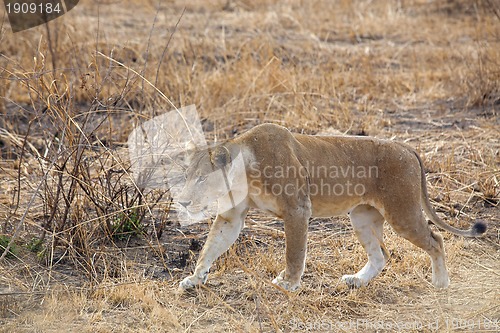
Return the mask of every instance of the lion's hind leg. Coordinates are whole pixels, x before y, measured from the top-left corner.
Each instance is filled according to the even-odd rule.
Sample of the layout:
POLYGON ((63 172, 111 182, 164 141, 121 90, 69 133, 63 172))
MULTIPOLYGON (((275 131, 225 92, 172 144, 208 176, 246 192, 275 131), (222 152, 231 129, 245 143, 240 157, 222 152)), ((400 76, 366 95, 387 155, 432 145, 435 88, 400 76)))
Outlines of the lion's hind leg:
POLYGON ((442 237, 437 233, 432 231, 425 219, 419 206, 414 208, 409 207, 405 216, 395 216, 398 214, 386 214, 386 220, 398 234, 409 241, 427 252, 431 258, 432 266, 432 284, 437 288, 447 288, 449 284, 449 277, 445 262, 445 252, 442 237), (408 213, 413 211, 413 214, 408 213), (396 221, 400 221, 398 224, 396 221))
POLYGON ((358 288, 362 286, 365 286, 383 270, 387 260, 385 251, 385 247, 383 243, 383 229, 384 217, 380 214, 378 210, 371 206, 367 205, 360 205, 353 209, 349 214, 356 236, 367 253, 368 257, 368 261, 360 271, 353 275, 345 275, 341 278, 345 283, 352 287, 358 288))

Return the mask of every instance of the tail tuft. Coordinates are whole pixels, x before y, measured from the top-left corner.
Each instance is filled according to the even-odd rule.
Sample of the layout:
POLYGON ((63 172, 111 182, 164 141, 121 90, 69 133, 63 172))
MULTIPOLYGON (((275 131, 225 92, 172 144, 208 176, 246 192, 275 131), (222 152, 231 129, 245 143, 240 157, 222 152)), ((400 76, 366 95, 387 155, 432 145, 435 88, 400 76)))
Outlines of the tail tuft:
POLYGON ((477 236, 481 235, 485 233, 487 229, 487 225, 483 222, 477 222, 473 225, 472 230, 475 236, 477 236))

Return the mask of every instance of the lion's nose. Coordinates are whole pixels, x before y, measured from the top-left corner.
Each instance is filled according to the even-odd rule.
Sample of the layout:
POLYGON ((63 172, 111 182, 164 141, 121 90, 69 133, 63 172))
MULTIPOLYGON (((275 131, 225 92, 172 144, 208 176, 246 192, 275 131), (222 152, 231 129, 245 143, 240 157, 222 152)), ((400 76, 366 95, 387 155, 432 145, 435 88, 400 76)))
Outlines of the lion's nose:
POLYGON ((179 201, 179 204, 186 208, 190 205, 191 205, 192 201, 179 201))

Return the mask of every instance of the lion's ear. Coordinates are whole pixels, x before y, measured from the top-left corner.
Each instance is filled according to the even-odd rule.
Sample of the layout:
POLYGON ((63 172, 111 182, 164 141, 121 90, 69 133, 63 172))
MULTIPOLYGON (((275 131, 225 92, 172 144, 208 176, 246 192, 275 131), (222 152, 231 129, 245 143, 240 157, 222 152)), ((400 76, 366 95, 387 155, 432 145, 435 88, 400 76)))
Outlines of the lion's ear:
POLYGON ((231 162, 231 155, 227 147, 220 145, 222 146, 217 146, 210 154, 210 158, 212 163, 218 168, 223 168, 228 164, 231 162))
POLYGON ((197 148, 193 141, 190 141, 186 143, 185 147, 186 153, 185 160, 186 164, 190 164, 194 156, 197 151, 197 148))

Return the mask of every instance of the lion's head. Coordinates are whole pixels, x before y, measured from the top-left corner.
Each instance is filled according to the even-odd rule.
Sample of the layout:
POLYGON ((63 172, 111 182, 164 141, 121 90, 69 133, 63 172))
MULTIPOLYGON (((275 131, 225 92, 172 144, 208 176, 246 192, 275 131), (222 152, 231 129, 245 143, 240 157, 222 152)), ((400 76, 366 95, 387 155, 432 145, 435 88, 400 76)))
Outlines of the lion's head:
POLYGON ((192 150, 187 154, 188 165, 186 172, 186 182, 178 198, 178 203, 184 207, 192 218, 199 219, 205 217, 207 208, 217 200, 219 200, 219 205, 218 212, 224 211, 229 209, 241 201, 241 197, 246 195, 246 187, 242 188, 241 184, 246 184, 244 165, 239 149, 231 149, 224 145, 219 145, 213 148, 198 150, 192 150), (221 209, 221 198, 225 203, 221 209))

